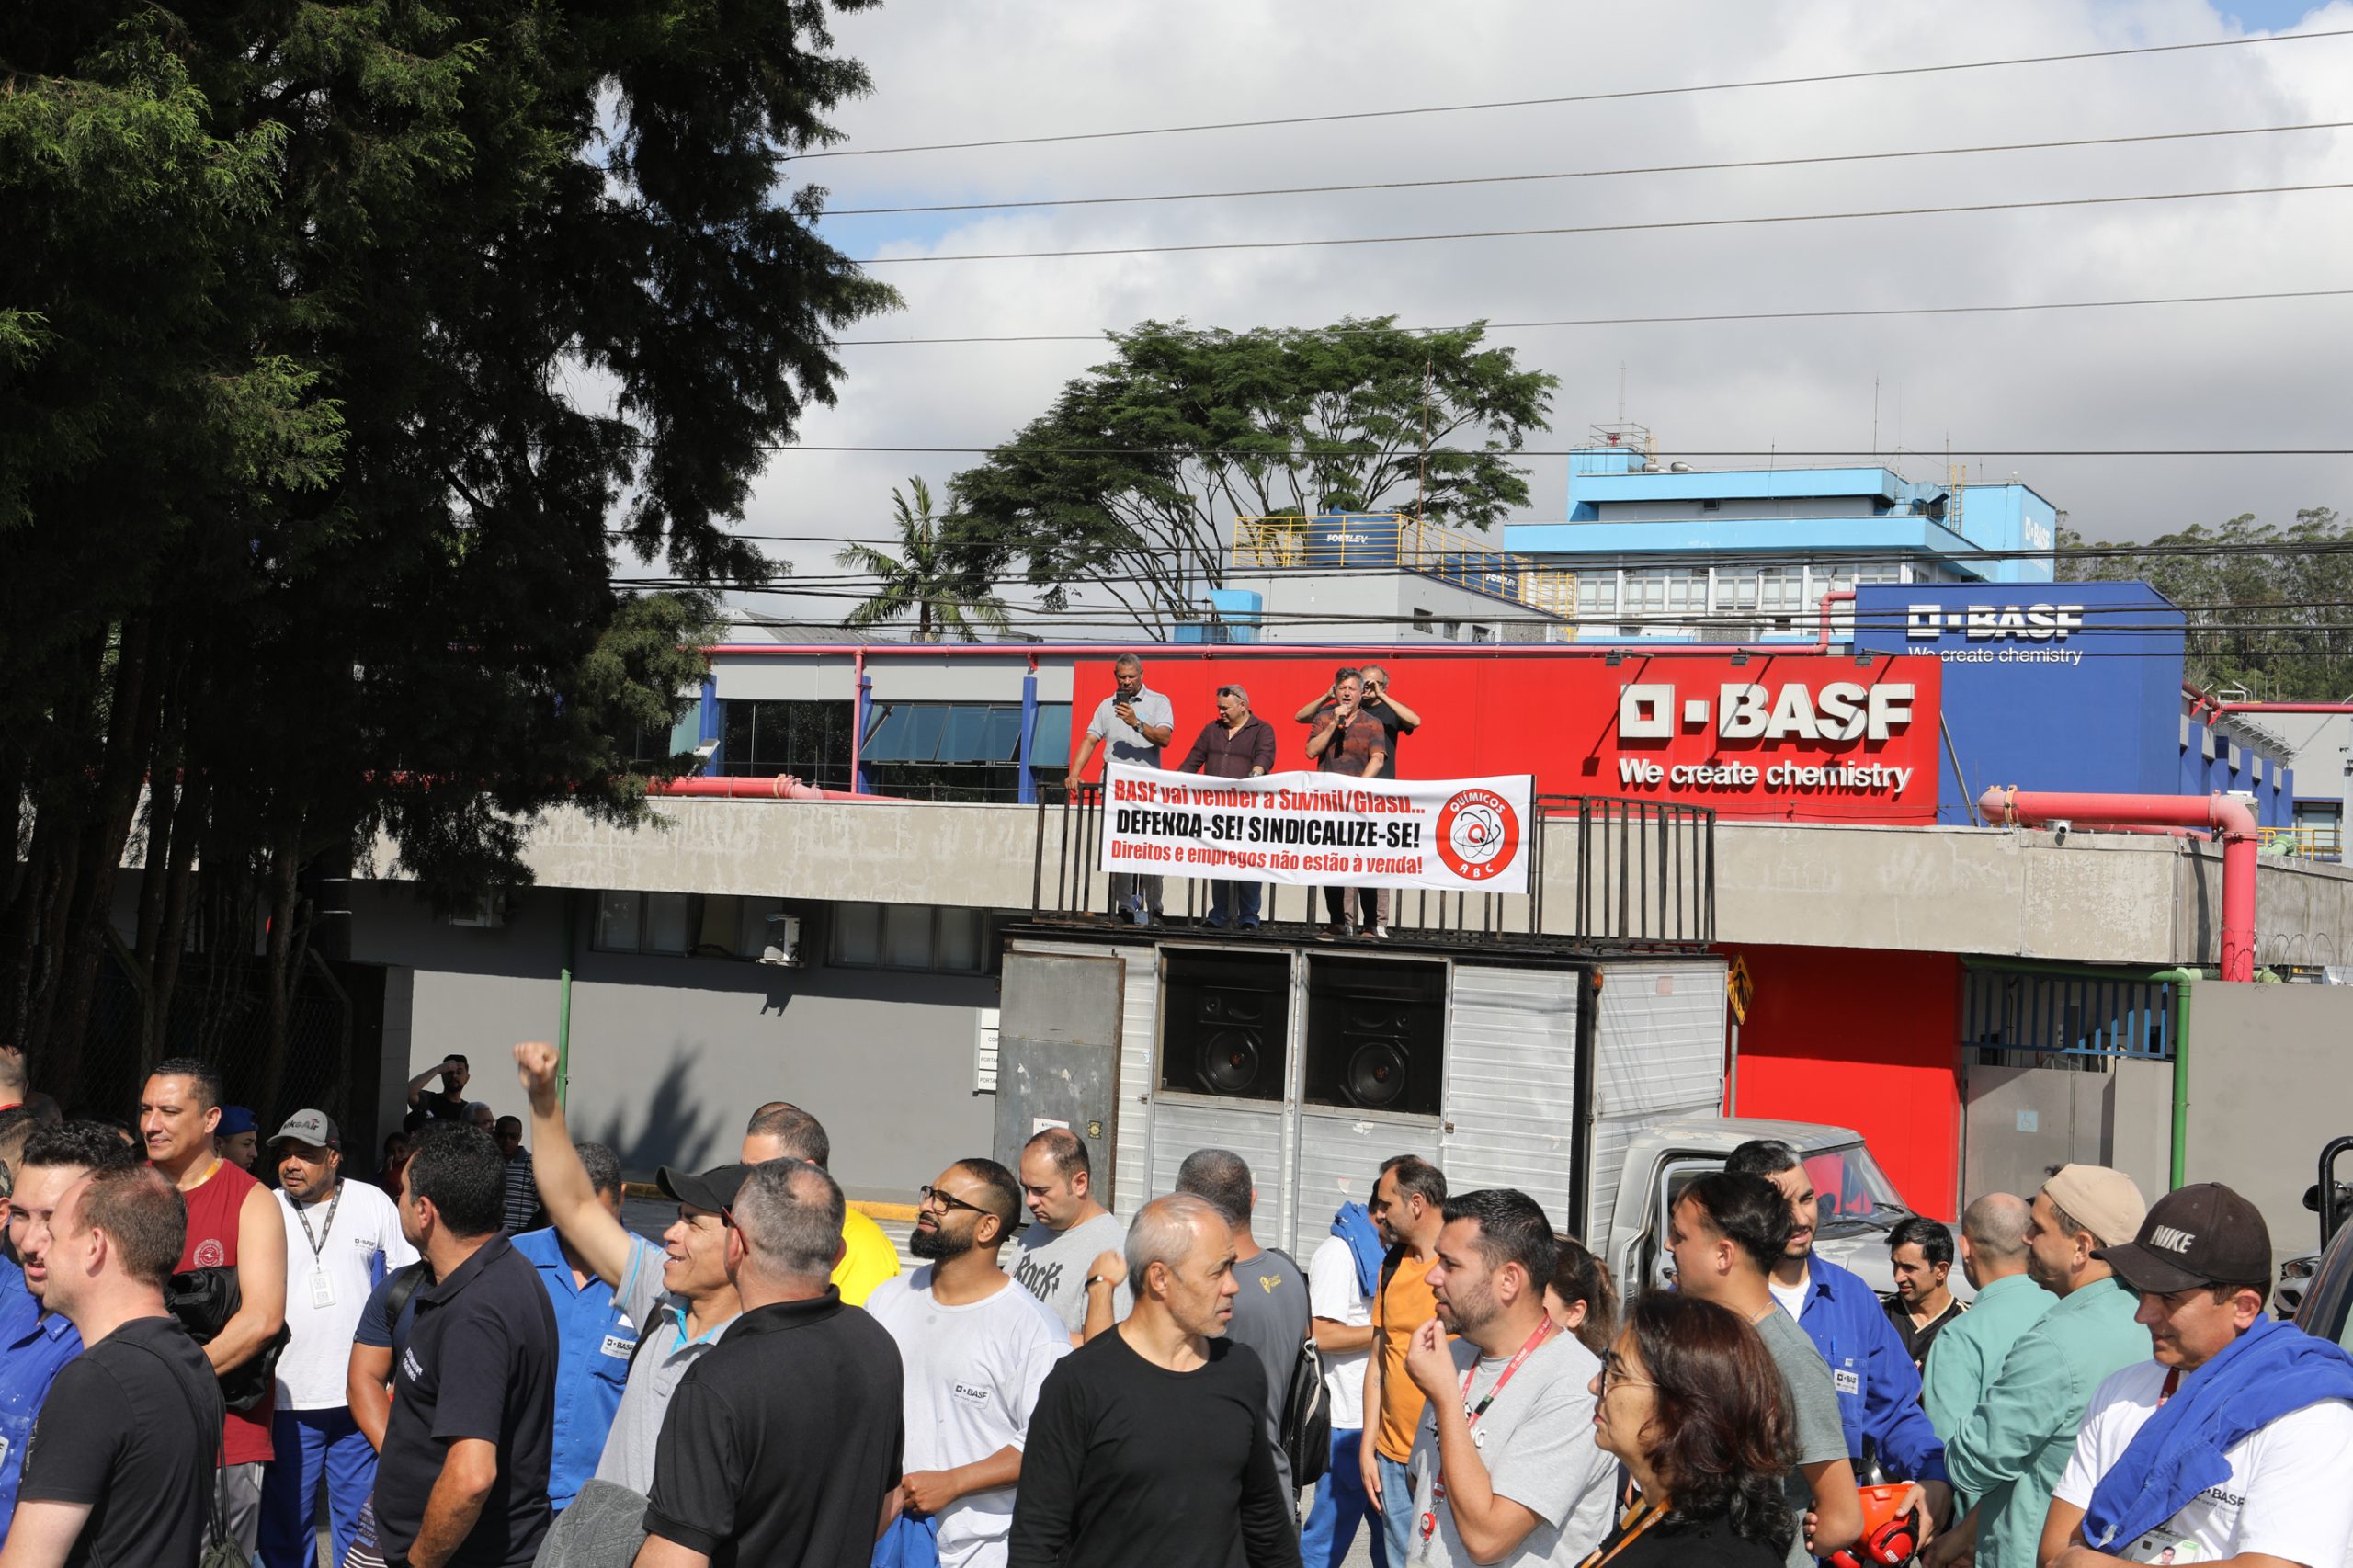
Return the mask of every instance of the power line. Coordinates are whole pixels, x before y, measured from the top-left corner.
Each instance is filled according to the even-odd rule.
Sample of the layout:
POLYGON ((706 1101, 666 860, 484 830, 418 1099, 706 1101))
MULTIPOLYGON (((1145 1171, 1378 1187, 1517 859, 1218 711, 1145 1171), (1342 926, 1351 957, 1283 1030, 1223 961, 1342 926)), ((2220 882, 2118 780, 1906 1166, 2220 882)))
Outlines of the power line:
POLYGON ((2352 120, 1949 147, 1636 166, 1563 172, 1347 183, 1318 186, 1249 188, 1211 191, 857 208, 827 208, 827 218, 1009 210, 1164 203, 1522 184, 1692 172, 1732 171, 2203 140, 2347 129, 2352 120))
MULTIPOLYGON (((1494 332, 1559 328, 1581 328, 1646 324, 1716 324, 1763 321, 1794 321, 2049 312, 2331 298, 2353 295, 2353 288, 1994 304, 1740 312, 1494 322, 1449 326, 1279 328, 1284 337, 1347 336, 1397 331, 1419 335, 1461 331, 1474 324, 1494 332)), ((841 339, 834 347, 896 347, 1034 343, 1104 343, 1112 328, 1088 333, 841 339)))
POLYGON ((2311 193, 2353 188, 2352 181, 2203 190, 1808 213, 1670 220, 1392 235, 1232 241, 1015 252, 965 253, 860 258, 854 264, 864 267, 1020 260, 1087 258, 1129 256, 1347 247, 1639 232, 1652 232, 1979 213, 2197 200, 2259 195, 2311 193))
MULTIPOLYGON (((1295 449, 1141 446, 1056 445, 1040 450, 1040 457, 1108 456, 1207 458, 1260 461, 1275 466, 1323 459, 1373 458, 1386 455, 1375 447, 1313 443, 1295 449)), ((1953 444, 1946 449, 1955 457, 2006 457, 2043 459, 2296 457, 2353 457, 2353 448, 2291 448, 2021 449, 1953 444)), ((766 443, 756 449, 780 452, 899 454, 987 455, 1020 445, 1014 439, 992 445, 766 443)), ((1862 457, 1881 467, 1886 451, 1868 452, 1860 449, 1811 449, 1769 447, 1744 449, 1679 449, 1677 458, 1824 459, 1862 457)), ((1430 457, 1555 458, 1580 455, 1597 449, 1466 449, 1429 448, 1430 457)))
POLYGON ((870 148, 833 148, 801 153, 799 159, 865 157, 1144 137, 1512 109, 1911 76, 2215 50, 2271 43, 2315 40, 2353 35, 2353 28, 2308 32, 1898 67, 1888 67, 1793 76, 1605 91, 1518 99, 1222 121, 870 148))

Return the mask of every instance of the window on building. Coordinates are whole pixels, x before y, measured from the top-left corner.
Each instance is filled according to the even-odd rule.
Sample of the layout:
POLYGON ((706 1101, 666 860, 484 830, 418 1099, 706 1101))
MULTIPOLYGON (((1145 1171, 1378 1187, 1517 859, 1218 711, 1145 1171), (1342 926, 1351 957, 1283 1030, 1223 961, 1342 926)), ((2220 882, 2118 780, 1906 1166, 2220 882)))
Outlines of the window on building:
POLYGON ((816 788, 845 790, 851 788, 849 767, 854 703, 847 700, 788 700, 758 701, 732 699, 723 703, 721 773, 740 777, 771 777, 788 773, 816 788))
POLYGON ((1623 612, 1631 614, 1654 614, 1663 612, 1666 606, 1666 583, 1662 569, 1649 568, 1626 573, 1623 612))
POLYGON ((1761 611, 1770 614, 1787 614, 1804 609, 1805 571, 1802 565, 1768 566, 1759 570, 1756 606, 1761 611))
POLYGON ((1618 588, 1616 573, 1606 570, 1580 574, 1577 578, 1577 608, 1580 615, 1607 616, 1614 614, 1617 608, 1618 588))
POLYGON ((1756 569, 1742 567, 1717 568, 1715 575, 1717 608, 1721 609, 1753 609, 1758 606, 1758 577, 1756 569))
MULTIPOLYGON (((938 800, 1009 801, 1019 799, 1020 704, 902 702, 875 702, 870 711, 870 729, 860 754, 879 793, 938 800)), ((1068 764, 1071 738, 1070 704, 1040 704, 1031 754, 1031 767, 1041 776, 1058 778, 1068 764)))
POLYGON ((768 934, 768 916, 783 913, 784 902, 779 898, 609 890, 598 893, 592 947, 600 951, 656 955, 758 959, 768 934))
POLYGON ((1425 608, 1414 608, 1411 612, 1413 630, 1426 635, 1435 635, 1435 619, 1432 612, 1425 608))
POLYGON ((834 906, 827 962, 837 967, 963 973, 981 973, 987 966, 985 910, 960 907, 844 903, 834 906))
POLYGON ((1489 625, 1473 623, 1470 628, 1472 642, 1475 643, 1485 643, 1494 640, 1495 629, 1489 625))
POLYGON ((1706 568, 1671 567, 1663 569, 1665 607, 1669 612, 1699 612, 1707 609, 1708 575, 1706 568))
POLYGON ((1853 568, 1852 581, 1857 584, 1893 584, 1904 581, 1903 562, 1897 561, 1859 562, 1853 568))

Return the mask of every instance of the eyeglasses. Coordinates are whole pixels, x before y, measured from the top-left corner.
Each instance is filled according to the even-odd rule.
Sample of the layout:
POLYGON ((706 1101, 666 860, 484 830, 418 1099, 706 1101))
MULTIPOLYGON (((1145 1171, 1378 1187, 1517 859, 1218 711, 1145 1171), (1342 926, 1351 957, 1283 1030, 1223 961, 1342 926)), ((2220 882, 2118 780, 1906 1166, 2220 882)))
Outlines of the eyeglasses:
POLYGON ((920 1201, 924 1204, 934 1205, 945 1211, 961 1209, 979 1214, 986 1214, 992 1211, 983 1207, 961 1199, 937 1187, 926 1185, 918 1189, 920 1201))
POLYGON ((1617 1356, 1610 1356, 1604 1359, 1600 1375, 1599 1394, 1604 1397, 1614 1389, 1630 1387, 1654 1388, 1658 1386, 1655 1382, 1628 1376, 1617 1356))

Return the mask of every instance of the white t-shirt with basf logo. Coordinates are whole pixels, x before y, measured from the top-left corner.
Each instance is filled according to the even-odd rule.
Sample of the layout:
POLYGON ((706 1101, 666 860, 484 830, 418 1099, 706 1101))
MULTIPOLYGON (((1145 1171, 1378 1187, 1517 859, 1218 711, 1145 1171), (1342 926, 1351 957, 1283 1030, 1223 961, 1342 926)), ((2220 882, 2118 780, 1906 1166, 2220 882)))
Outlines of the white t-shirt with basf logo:
MULTIPOLYGON (((1027 1427, 1047 1373, 1072 1347, 1060 1318, 1013 1280, 979 1302, 945 1305, 931 1292, 932 1268, 927 1265, 877 1287, 864 1309, 893 1336, 904 1364, 904 1472, 951 1469, 976 1462, 1008 1447, 1026 1448, 1027 1427)), ((961 1497, 939 1515, 938 1548, 942 1568, 1000 1568, 1006 1561, 1016 1489, 1008 1487, 961 1497)))
MULTIPOLYGON (((2180 1564, 2211 1562, 2247 1553, 2268 1554, 2310 1568, 2353 1566, 2353 1489, 2345 1479, 2346 1456, 2353 1450, 2353 1403, 2331 1398, 2281 1416, 2226 1451, 2230 1479, 2193 1498, 2169 1520, 2130 1542, 2117 1541, 2109 1551, 2128 1562, 2180 1564)), ((2101 1480, 2121 1459, 2135 1436, 2156 1411, 2168 1369, 2152 1359, 2108 1377, 2091 1399, 2072 1459, 2052 1495, 2085 1509, 2101 1480)))
POLYGON ((347 1405, 347 1367, 360 1312, 375 1286, 388 1273, 417 1260, 418 1254, 404 1237, 393 1201, 371 1182, 340 1179, 335 1198, 298 1207, 282 1188, 274 1193, 286 1233, 288 1268, 284 1319, 290 1336, 277 1364, 277 1408, 283 1410, 338 1409, 347 1405))

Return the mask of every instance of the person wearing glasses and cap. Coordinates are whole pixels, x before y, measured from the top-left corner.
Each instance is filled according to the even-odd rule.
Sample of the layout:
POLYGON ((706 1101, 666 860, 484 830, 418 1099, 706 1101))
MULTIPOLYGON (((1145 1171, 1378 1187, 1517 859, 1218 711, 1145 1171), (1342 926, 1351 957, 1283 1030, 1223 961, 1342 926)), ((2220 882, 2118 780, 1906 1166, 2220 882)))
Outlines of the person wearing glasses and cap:
POLYGON ((922 1191, 909 1247, 921 1266, 876 1288, 864 1305, 896 1342, 903 1364, 905 1442, 899 1528, 930 1532, 941 1568, 1003 1568, 1029 1424, 1046 1375, 1073 1348, 1060 1319, 1001 1269, 998 1253, 1016 1229, 1022 1209, 1020 1185, 1010 1170, 989 1157, 969 1157, 953 1164, 922 1191))

